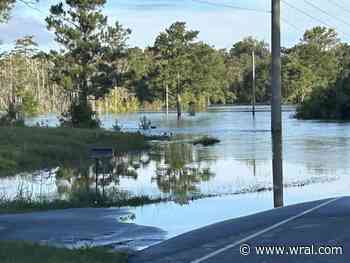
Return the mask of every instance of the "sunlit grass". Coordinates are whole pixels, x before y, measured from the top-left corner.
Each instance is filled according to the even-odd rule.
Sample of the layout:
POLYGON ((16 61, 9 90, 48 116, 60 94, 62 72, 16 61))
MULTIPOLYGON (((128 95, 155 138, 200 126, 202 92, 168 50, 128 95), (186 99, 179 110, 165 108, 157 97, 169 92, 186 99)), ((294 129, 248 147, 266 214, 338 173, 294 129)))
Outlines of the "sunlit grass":
POLYGON ((118 253, 109 251, 103 248, 91 248, 72 250, 61 248, 55 248, 33 244, 25 242, 12 242, 0 241, 0 262, 3 263, 127 263, 127 254, 123 253, 118 253))

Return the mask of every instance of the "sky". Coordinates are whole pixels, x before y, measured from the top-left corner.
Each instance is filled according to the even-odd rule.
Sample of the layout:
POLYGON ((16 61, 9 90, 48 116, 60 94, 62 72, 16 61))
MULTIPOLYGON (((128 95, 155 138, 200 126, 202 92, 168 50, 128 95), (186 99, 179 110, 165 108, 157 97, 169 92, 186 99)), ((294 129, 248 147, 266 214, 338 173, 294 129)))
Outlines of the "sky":
MULTIPOLYGON (((129 47, 138 46, 142 48, 153 45, 156 36, 176 21, 185 21, 189 29, 200 31, 199 39, 217 48, 230 48, 234 43, 248 36, 252 36, 270 43, 271 33, 270 26, 271 22, 270 7, 271 0, 108 0, 103 12, 109 17, 109 23, 120 22, 124 27, 132 29, 132 34, 129 40, 129 47)), ((282 0, 282 45, 288 47, 297 43, 305 30, 317 25, 325 25, 333 27, 337 30, 342 41, 350 42, 350 1, 346 0, 282 0), (286 3, 288 3, 297 8, 297 10, 286 3)), ((45 17, 49 15, 49 7, 54 4, 60 2, 59 0, 41 0, 33 9, 18 2, 12 13, 11 19, 5 24, 0 24, 0 38, 3 43, 0 47, 0 51, 9 50, 16 39, 28 35, 34 35, 42 50, 58 49, 58 45, 54 42, 54 35, 46 29, 45 17)))

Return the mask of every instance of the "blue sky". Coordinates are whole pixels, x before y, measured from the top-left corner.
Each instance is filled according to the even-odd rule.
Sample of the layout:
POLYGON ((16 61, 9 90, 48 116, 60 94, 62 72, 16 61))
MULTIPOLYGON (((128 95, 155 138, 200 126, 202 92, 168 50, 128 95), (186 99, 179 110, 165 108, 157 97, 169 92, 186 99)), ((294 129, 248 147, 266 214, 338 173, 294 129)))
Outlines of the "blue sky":
MULTIPOLYGON (((129 46, 136 46, 145 47, 153 44, 156 36, 173 22, 178 21, 186 21, 189 28, 201 31, 198 38, 218 48, 230 48, 233 43, 247 36, 252 36, 270 43, 270 13, 251 11, 253 10, 270 11, 270 0, 108 0, 103 12, 108 16, 111 23, 117 20, 133 31, 129 42, 129 46), (243 9, 230 8, 229 6, 235 6, 243 9)), ((48 14, 49 6, 60 1, 56 0, 42 0, 36 6, 38 10, 34 10, 20 3, 16 7, 9 22, 0 26, 0 39, 4 42, 0 49, 7 49, 13 44, 14 40, 25 35, 35 35, 37 41, 43 49, 47 50, 58 47, 53 40, 53 34, 47 31, 44 19, 48 14)), ((350 1, 346 0, 285 0, 300 9, 327 24, 337 29, 342 40, 350 41, 350 1), (307 3, 308 2, 325 11, 330 15, 326 14, 307 3)), ((321 24, 288 6, 282 3, 282 45, 289 46, 295 44, 301 37, 305 29, 321 24)))

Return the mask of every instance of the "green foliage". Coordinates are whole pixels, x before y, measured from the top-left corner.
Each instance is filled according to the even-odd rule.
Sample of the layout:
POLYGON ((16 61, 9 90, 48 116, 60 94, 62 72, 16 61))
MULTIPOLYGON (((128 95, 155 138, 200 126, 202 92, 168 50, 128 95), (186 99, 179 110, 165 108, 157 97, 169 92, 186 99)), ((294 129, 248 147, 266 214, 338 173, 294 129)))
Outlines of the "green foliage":
POLYGON ((347 71, 341 75, 336 83, 329 87, 325 88, 318 88, 314 89, 308 98, 301 104, 297 110, 297 117, 304 119, 325 119, 350 120, 350 79, 349 70, 345 70, 347 71))
MULTIPOLYGON (((0 196, 0 214, 19 213, 38 211, 45 211, 61 209, 94 207, 135 207, 167 201, 166 199, 156 198, 150 198, 152 197, 142 195, 138 196, 134 196, 127 192, 114 187, 110 188, 102 195, 100 191, 97 193, 84 185, 82 185, 72 191, 68 192, 63 199, 49 199, 45 197, 36 197, 30 190, 18 189, 16 195, 13 197, 9 198, 5 196, 0 196)), ((66 169, 62 172, 73 172, 73 175, 67 174, 63 175, 72 180, 72 176, 76 176, 73 169, 66 169)), ((62 176, 61 172, 56 176, 62 176)))
POLYGON ((34 95, 29 91, 24 91, 22 97, 22 109, 24 114, 28 116, 32 116, 36 115, 39 111, 39 104, 34 95))
MULTIPOLYGON (((0 23, 6 22, 9 18, 10 16, 10 12, 14 6, 14 5, 16 2, 16 0, 1 0, 0 3, 0 23)), ((20 0, 20 2, 21 2, 28 5, 33 4, 36 2, 39 2, 39 0, 20 0)))
POLYGON ((9 17, 9 11, 12 9, 15 2, 15 0, 1 0, 0 3, 0 23, 7 21, 7 20, 9 17))
POLYGON ((288 55, 298 61, 297 67, 300 73, 300 77, 294 76, 300 88, 295 87, 294 94, 299 94, 301 104, 297 110, 297 117, 305 119, 335 119, 346 120, 350 119, 350 110, 349 106, 350 101, 349 76, 349 45, 340 43, 336 33, 333 29, 329 29, 322 27, 316 27, 311 30, 306 31, 302 43, 294 48, 288 55))
POLYGON ((97 117, 95 112, 92 110, 90 105, 86 104, 80 104, 76 102, 73 102, 70 107, 68 111, 69 112, 64 113, 60 119, 60 122, 62 127, 80 128, 86 128, 95 129, 100 127, 100 121, 97 117))
POLYGON ((65 3, 61 2, 51 7, 50 12, 50 16, 46 19, 49 29, 54 31, 56 36, 56 41, 64 48, 62 53, 53 52, 52 55, 55 63, 54 78, 57 83, 65 88, 73 97, 72 106, 65 117, 71 117, 71 122, 74 127, 79 127, 94 126, 93 114, 89 111, 88 98, 98 99, 103 98, 121 79, 121 71, 119 70, 121 61, 126 58, 126 47, 125 43, 131 30, 125 30, 117 21, 114 26, 107 25, 107 17, 102 14, 102 9, 106 2, 105 0, 91 0, 87 1, 77 0, 70 0, 65 3), (87 110, 86 114, 83 114, 81 110, 87 110))
POLYGON ((55 248, 27 242, 13 241, 0 241, 0 257, 2 263, 73 263, 127 263, 127 255, 123 253, 112 252, 104 248, 90 248, 76 249, 72 250, 63 248, 55 248))
MULTIPOLYGON (((5 111, 12 105, 23 115, 31 115, 44 112, 55 111, 63 114, 63 124, 70 127, 98 127, 99 123, 94 111, 99 112, 120 112, 137 111, 141 106, 147 110, 160 110, 165 107, 166 90, 168 90, 169 106, 176 109, 180 118, 182 111, 190 109, 192 111, 204 110, 212 103, 224 104, 229 103, 246 104, 252 101, 253 50, 255 54, 256 74, 256 103, 269 103, 271 96, 271 83, 270 78, 271 56, 267 43, 248 37, 234 44, 230 50, 218 50, 197 39, 199 32, 188 29, 185 22, 176 22, 157 36, 153 46, 145 49, 127 47, 126 43, 131 31, 122 27, 118 22, 111 26, 107 25, 107 18, 101 11, 106 1, 90 0, 62 1, 50 8, 51 15, 47 18, 48 28, 54 31, 57 41, 63 49, 59 51, 52 51, 50 55, 40 52, 32 36, 27 36, 18 40, 15 49, 10 53, 0 55, 0 110, 5 111)), ((345 108, 344 99, 339 96, 345 73, 350 67, 350 45, 341 43, 334 29, 317 26, 306 31, 299 43, 290 48, 282 49, 282 89, 284 103, 301 104, 297 116, 311 118, 317 115, 337 117, 345 115, 339 112, 339 108, 345 108), (337 114, 331 108, 332 102, 342 106, 336 107, 337 114), (319 107, 329 107, 322 114, 319 107), (320 101, 327 97, 331 101, 320 101)), ((15 1, 7 1, 2 10, 9 9, 15 1)), ((1 119, 4 124, 9 125, 8 119, 1 119)))
POLYGON ((227 73, 230 85, 230 91, 234 94, 233 98, 235 103, 250 103, 252 100, 252 74, 253 64, 252 53, 255 52, 256 72, 256 98, 257 102, 264 103, 268 102, 270 99, 270 70, 271 56, 268 48, 268 44, 262 41, 259 41, 251 37, 248 37, 234 44, 228 54, 226 54, 226 65, 228 65, 230 71, 227 73))
POLYGON ((210 146, 215 144, 220 143, 220 140, 216 138, 208 136, 204 136, 204 137, 198 139, 193 142, 194 145, 200 145, 198 144, 205 146, 210 146))
POLYGON ((315 89, 324 88, 328 87, 334 84, 341 70, 340 57, 337 55, 339 46, 339 40, 335 31, 324 27, 316 27, 306 31, 301 42, 297 45, 285 51, 283 73, 283 84, 286 98, 293 103, 303 103, 304 99, 315 89))
POLYGON ((17 105, 11 104, 10 103, 9 107, 3 116, 0 116, 0 127, 3 126, 3 127, 6 126, 23 127, 25 126, 22 112, 23 112, 21 107, 17 105))
POLYGON ((17 40, 15 47, 11 52, 3 54, 0 58, 0 110, 7 110, 12 104, 17 108, 21 108, 23 116, 31 116, 38 113, 58 110, 66 104, 61 97, 62 95, 62 90, 51 82, 48 77, 51 65, 46 54, 38 51, 38 46, 33 36, 26 36, 17 40))
POLYGON ((138 99, 129 92, 126 88, 120 87, 112 90, 105 98, 98 100, 95 104, 96 108, 99 112, 114 113, 120 113, 137 111, 139 108, 140 104, 138 99))
POLYGON ((185 22, 175 22, 157 37, 154 45, 152 48, 156 61, 154 70, 156 71, 154 80, 158 83, 158 86, 163 86, 167 85, 171 94, 176 98, 176 105, 178 117, 181 117, 181 96, 191 83, 191 58, 192 50, 199 32, 197 31, 187 30, 185 22))

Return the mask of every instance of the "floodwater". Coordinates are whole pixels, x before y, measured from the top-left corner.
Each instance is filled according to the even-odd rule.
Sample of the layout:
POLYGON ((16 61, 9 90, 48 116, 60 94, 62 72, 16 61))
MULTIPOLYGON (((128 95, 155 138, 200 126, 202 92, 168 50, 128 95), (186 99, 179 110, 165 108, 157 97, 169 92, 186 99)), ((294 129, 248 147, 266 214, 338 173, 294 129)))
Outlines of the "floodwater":
MULTIPOLYGON (((272 185, 272 161, 270 123, 270 114, 263 106, 253 119, 251 114, 242 108, 232 107, 218 107, 204 113, 199 113, 192 117, 185 114, 182 120, 178 121, 175 114, 171 114, 167 117, 162 113, 141 113, 118 115, 106 115, 102 117, 104 128, 112 128, 116 118, 126 131, 136 131, 140 117, 147 116, 156 128, 153 133, 171 132, 175 135, 171 142, 152 142, 153 148, 149 152, 135 153, 115 158, 112 163, 114 176, 105 185, 106 189, 116 189, 128 192, 133 195, 146 195, 171 199, 173 201, 129 209, 135 216, 132 222, 140 225, 153 226, 166 231, 169 238, 200 227, 227 219, 238 217, 273 208, 272 192, 268 191, 272 185), (190 142, 204 134, 219 138, 221 142, 213 146, 195 146, 190 142)), ((310 121, 295 120, 293 111, 285 111, 283 115, 283 161, 284 169, 285 201, 287 205, 329 197, 347 195, 350 191, 350 123, 310 121)), ((15 194, 19 186, 40 196, 57 197, 63 198, 80 182, 68 176, 57 177, 57 169, 28 175, 20 175, 14 178, 0 179, 0 190, 10 196, 15 194)), ((49 125, 55 125, 56 121, 53 116, 49 116, 49 125)), ((85 172, 92 175, 94 169, 90 166, 85 172)))

